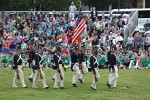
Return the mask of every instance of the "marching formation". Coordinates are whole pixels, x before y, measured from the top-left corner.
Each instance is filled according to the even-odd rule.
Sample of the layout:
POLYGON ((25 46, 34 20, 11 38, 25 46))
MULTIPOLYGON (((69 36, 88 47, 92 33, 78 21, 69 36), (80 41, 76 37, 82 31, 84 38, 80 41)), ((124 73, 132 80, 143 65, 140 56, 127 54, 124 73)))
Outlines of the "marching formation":
MULTIPOLYGON (((29 51, 23 51, 19 49, 14 54, 13 59, 14 65, 12 66, 15 71, 15 75, 13 81, 13 85, 11 86, 15 88, 17 87, 16 82, 17 79, 20 79, 21 83, 23 88, 27 88, 27 86, 25 83, 24 78, 23 67, 24 65, 28 65, 30 69, 31 68, 32 68, 31 73, 29 77, 30 82, 32 82, 32 88, 37 88, 36 84, 37 82, 38 77, 40 76, 40 79, 42 79, 42 84, 44 89, 45 89, 49 88, 47 84, 46 85, 45 74, 43 70, 44 67, 51 68, 56 71, 52 79, 54 80, 54 88, 58 88, 60 83, 60 89, 64 89, 64 84, 65 78, 64 71, 66 71, 66 69, 70 67, 73 74, 72 81, 72 85, 73 87, 77 87, 77 81, 79 80, 80 83, 84 83, 85 81, 84 79, 86 75, 88 72, 92 72, 93 76, 93 81, 90 88, 91 88, 91 90, 97 91, 96 85, 98 81, 100 78, 99 69, 99 65, 98 61, 99 51, 97 48, 98 47, 93 47, 93 49, 87 49, 86 45, 84 44, 80 45, 75 45, 71 47, 70 46, 70 51, 64 51, 60 45, 58 44, 57 44, 55 49, 51 50, 45 49, 45 50, 39 46, 33 45, 27 50, 29 51), (24 64, 23 65, 24 59, 24 57, 22 57, 24 54, 28 55, 28 60, 27 58, 28 64, 24 64), (88 54, 89 50, 92 53, 88 54)), ((112 49, 109 53, 108 51, 109 72, 110 71, 108 82, 107 85, 109 88, 112 87, 116 87, 116 83, 118 76, 118 70, 116 58, 117 51, 116 47, 112 47, 112 49)))

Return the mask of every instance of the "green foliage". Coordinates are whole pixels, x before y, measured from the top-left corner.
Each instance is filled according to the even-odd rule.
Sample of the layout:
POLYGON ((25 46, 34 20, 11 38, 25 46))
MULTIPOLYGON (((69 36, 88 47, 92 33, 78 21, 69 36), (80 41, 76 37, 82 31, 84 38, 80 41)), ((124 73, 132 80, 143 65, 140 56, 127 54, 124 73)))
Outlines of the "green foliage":
MULTIPOLYGON (((99 10, 107 10, 109 5, 111 5, 109 4, 113 5, 114 8, 118 8, 118 0, 81 0, 84 4, 90 6, 88 7, 94 6, 99 10)), ((120 0, 120 8, 128 8, 132 7, 132 1, 134 0, 120 0)))
POLYGON ((12 82, 14 75, 14 71, 9 68, 0 68, 0 100, 149 100, 150 96, 150 88, 149 90, 150 84, 149 85, 150 76, 149 78, 150 71, 148 70, 120 70, 119 73, 119 77, 117 83, 117 88, 113 89, 109 89, 106 85, 106 84, 108 77, 108 73, 109 73, 108 69, 100 69, 99 72, 101 77, 97 84, 97 87, 98 91, 92 91, 90 90, 90 86, 92 83, 92 73, 87 73, 87 75, 85 78, 85 83, 83 84, 77 83, 79 87, 75 88, 71 87, 72 73, 68 67, 67 72, 63 73, 65 74, 65 79, 64 84, 66 89, 63 90, 59 89, 54 89, 53 87, 54 83, 51 78, 52 78, 55 72, 54 70, 45 68, 44 71, 45 72, 47 85, 49 86, 49 89, 45 90, 42 88, 42 84, 41 79, 38 79, 37 84, 38 88, 36 89, 32 89, 32 83, 30 83, 28 79, 30 72, 31 74, 31 69, 27 68, 24 68, 24 71, 25 81, 28 86, 28 88, 27 89, 21 88, 20 80, 17 80, 17 84, 18 88, 12 88, 12 82))
POLYGON ((0 3, 0 11, 8 11, 6 10, 11 11, 9 10, 16 11, 14 10, 19 11, 23 11, 27 10, 26 11, 36 8, 37 12, 39 10, 58 10, 56 11, 62 10, 60 11, 66 10, 64 11, 68 10, 71 3, 71 1, 72 3, 73 1, 78 9, 80 2, 79 4, 79 0, 1 0, 0 3))
MULTIPOLYGON (((80 1, 80 0, 1 0, 0 3, 0 11, 8 11, 6 10, 11 11, 9 10, 16 11, 14 10, 19 11, 26 11, 24 10, 28 11, 32 9, 36 8, 37 12, 39 10, 49 10, 53 11, 51 10, 62 11, 68 11, 69 5, 70 7, 71 2, 74 2, 77 8, 79 9, 80 1)), ((94 6, 99 10, 106 10, 111 3, 115 8, 117 8, 118 2, 118 0, 81 0, 82 1, 82 5, 88 5, 89 7, 94 6)), ((127 8, 132 7, 132 4, 133 0, 120 0, 120 7, 123 8, 127 8)))

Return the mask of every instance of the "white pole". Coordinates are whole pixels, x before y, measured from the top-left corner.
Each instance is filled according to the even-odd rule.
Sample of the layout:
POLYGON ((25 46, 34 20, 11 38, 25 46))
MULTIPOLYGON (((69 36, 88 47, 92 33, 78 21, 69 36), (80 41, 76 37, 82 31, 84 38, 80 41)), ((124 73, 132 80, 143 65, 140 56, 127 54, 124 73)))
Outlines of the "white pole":
POLYGON ((82 4, 81 0, 79 0, 80 4, 80 8, 82 4))
POLYGON ((145 8, 145 0, 143 0, 143 8, 145 8))

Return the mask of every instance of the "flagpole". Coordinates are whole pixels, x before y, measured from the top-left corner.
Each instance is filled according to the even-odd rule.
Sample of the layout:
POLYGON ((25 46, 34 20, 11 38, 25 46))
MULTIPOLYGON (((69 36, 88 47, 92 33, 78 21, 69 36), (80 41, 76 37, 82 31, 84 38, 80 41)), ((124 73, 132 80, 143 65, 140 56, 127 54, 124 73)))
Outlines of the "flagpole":
POLYGON ((82 42, 81 41, 81 36, 85 29, 85 21, 84 21, 81 7, 81 3, 80 2, 80 7, 78 17, 76 21, 76 26, 74 30, 74 35, 72 37, 72 44, 77 44, 77 42, 79 42, 81 42, 79 43, 78 44, 78 45, 82 42), (79 40, 80 38, 80 41, 79 40))

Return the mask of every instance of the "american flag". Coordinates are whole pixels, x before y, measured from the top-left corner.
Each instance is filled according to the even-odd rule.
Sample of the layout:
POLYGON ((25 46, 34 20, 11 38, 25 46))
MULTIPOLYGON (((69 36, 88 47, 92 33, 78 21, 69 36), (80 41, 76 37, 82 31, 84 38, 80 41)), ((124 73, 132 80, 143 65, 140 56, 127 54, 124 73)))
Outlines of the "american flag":
POLYGON ((81 9, 80 9, 78 17, 76 23, 76 27, 74 31, 74 34, 72 38, 72 44, 75 44, 80 41, 77 41, 81 39, 81 36, 85 29, 85 22, 83 18, 83 13, 82 15, 81 9))

